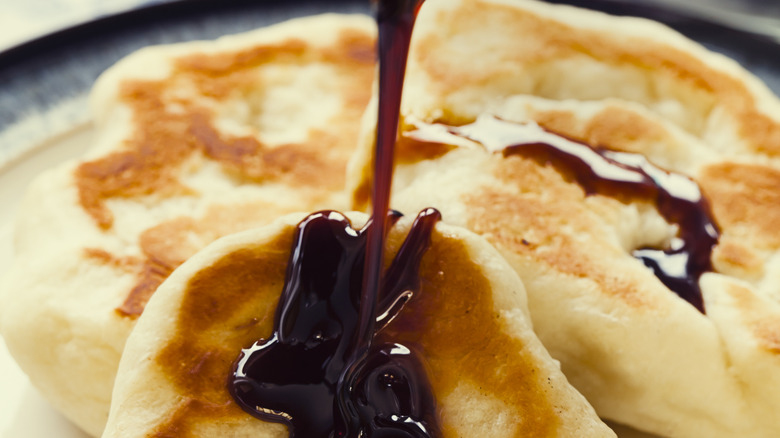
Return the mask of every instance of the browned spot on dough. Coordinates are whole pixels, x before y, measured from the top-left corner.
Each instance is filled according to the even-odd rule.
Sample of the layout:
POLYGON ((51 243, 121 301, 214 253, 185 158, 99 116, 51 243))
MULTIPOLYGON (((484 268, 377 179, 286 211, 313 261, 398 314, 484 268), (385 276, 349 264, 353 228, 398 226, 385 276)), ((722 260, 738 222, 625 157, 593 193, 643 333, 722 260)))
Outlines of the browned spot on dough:
POLYGON ((768 309, 766 304, 760 299, 751 290, 735 284, 728 285, 728 293, 732 296, 734 305, 738 310, 741 317, 745 325, 753 334, 758 345, 766 351, 770 353, 780 355, 780 315, 775 311, 768 309))
POLYGON ((134 257, 118 257, 102 249, 86 248, 83 253, 90 259, 126 272, 133 273, 138 272, 139 279, 121 306, 115 310, 121 315, 135 318, 141 314, 150 297, 157 288, 170 274, 176 265, 170 265, 153 257, 144 260, 134 257))
POLYGON ((203 402, 199 400, 188 399, 181 403, 177 410, 168 418, 166 422, 158 426, 150 435, 151 438, 179 438, 191 436, 192 432, 190 428, 186 417, 191 416, 196 417, 219 418, 225 413, 230 411, 230 405, 217 405, 203 402))
POLYGON ((780 355, 780 325, 778 323, 776 318, 768 318, 757 322, 754 328, 756 334, 761 341, 763 348, 774 354, 780 355))
MULTIPOLYGON (((342 33, 337 43, 326 48, 313 48, 294 38, 281 44, 260 46, 237 52, 212 55, 198 54, 177 59, 171 77, 158 81, 126 81, 121 84, 120 98, 132 111, 134 131, 121 150, 98 159, 81 164, 75 172, 80 204, 102 229, 111 229, 115 217, 105 202, 111 199, 149 196, 198 195, 179 181, 183 165, 193 158, 200 157, 217 162, 242 184, 282 183, 300 192, 300 205, 319 205, 335 190, 343 189, 345 167, 357 137, 358 121, 370 97, 374 70, 374 39, 362 32, 350 30, 342 33), (338 93, 345 99, 345 106, 339 114, 326 114, 331 126, 326 130, 311 130, 305 142, 268 147, 253 137, 235 137, 222 134, 215 128, 210 111, 199 103, 204 97, 217 100, 260 87, 254 69, 270 62, 294 65, 316 62, 330 63, 340 76, 338 93), (176 89, 193 87, 184 97, 177 95, 176 89)), ((145 258, 138 282, 117 312, 136 318, 159 284, 179 265, 196 251, 222 235, 267 223, 276 216, 290 212, 290 207, 266 206, 262 212, 248 212, 235 205, 216 222, 212 211, 204 220, 175 219, 146 230, 138 240, 145 258), (208 227, 219 227, 220 231, 213 231, 208 227)))
POLYGON ((444 155, 457 147, 442 143, 426 142, 422 143, 418 141, 411 139, 407 136, 401 135, 396 144, 394 154, 395 165, 400 165, 438 158, 444 155))
POLYGON ((126 272, 133 273, 138 272, 139 279, 121 306, 115 310, 121 315, 134 318, 140 315, 152 294, 167 276, 171 273, 174 266, 165 263, 154 258, 142 260, 136 257, 118 257, 102 249, 86 248, 83 253, 90 259, 126 272))
POLYGON ((551 110, 549 111, 543 111, 532 115, 533 119, 541 126, 547 130, 555 133, 582 141, 586 141, 583 134, 580 122, 573 112, 560 110, 551 110))
POLYGON ((156 432, 162 436, 193 437, 198 424, 213 421, 227 421, 247 416, 234 402, 227 390, 227 380, 240 351, 260 339, 267 338, 272 332, 274 311, 283 285, 293 228, 289 229, 262 248, 247 248, 231 253, 199 272, 188 282, 177 318, 176 335, 155 359, 177 392, 186 401, 156 432), (202 406, 218 408, 201 410, 202 406))
POLYGON ((605 108, 583 123, 572 112, 564 111, 546 111, 532 115, 537 123, 549 131, 597 147, 604 147, 610 149, 638 153, 645 153, 649 144, 664 142, 668 143, 672 140, 663 127, 632 111, 611 106, 605 108))
MULTIPOLYGON (((614 263, 627 260, 625 252, 600 237, 603 227, 585 207, 585 194, 576 183, 567 182, 566 178, 550 165, 540 165, 535 160, 517 156, 503 158, 496 155, 495 168, 490 170, 502 182, 500 186, 489 186, 478 188, 464 197, 463 202, 469 206, 467 228, 485 236, 499 248, 527 260, 547 266, 562 274, 577 278, 586 278, 596 283, 603 292, 619 297, 624 302, 634 307, 648 309, 653 306, 643 295, 641 289, 648 286, 631 274, 615 268, 614 263)), ((655 282, 650 273, 637 269, 650 277, 644 280, 655 282)))
POLYGON ((642 149, 636 150, 634 145, 641 144, 646 144, 653 141, 667 140, 666 129, 631 111, 622 110, 614 107, 607 107, 590 120, 585 129, 584 142, 595 146, 606 146, 612 149, 623 150, 633 152, 642 152, 642 149))
POLYGON ((226 168, 239 178, 258 183, 274 181, 313 187, 320 183, 322 187, 339 189, 343 181, 343 166, 339 166, 328 160, 326 150, 338 147, 342 139, 321 131, 312 132, 312 143, 286 144, 267 149, 255 137, 246 137, 223 139, 204 116, 195 116, 189 132, 198 139, 208 157, 223 164, 226 168))
POLYGON ((139 245, 145 257, 141 274, 138 281, 117 311, 121 315, 136 318, 142 313, 145 306, 157 288, 175 269, 200 248, 189 242, 186 235, 193 230, 196 224, 190 218, 180 218, 147 230, 139 237, 139 245))
MULTIPOLYGON (((420 347, 429 369, 429 376, 435 394, 439 400, 449 394, 462 382, 469 382, 482 393, 503 401, 520 420, 514 437, 553 436, 561 421, 540 377, 540 371, 522 341, 508 336, 502 320, 494 308, 491 285, 479 266, 472 262, 467 248, 462 241, 435 234, 431 247, 424 257, 420 270, 421 290, 392 323, 380 335, 379 340, 420 347)), ((446 438, 459 436, 444 417, 443 431, 446 438)))
POLYGON ((119 310, 120 314, 132 317, 139 316, 149 298, 163 280, 177 267, 211 242, 221 237, 269 223, 280 216, 297 211, 296 207, 284 206, 274 203, 253 202, 226 206, 218 205, 212 206, 203 217, 197 220, 187 217, 182 217, 165 222, 144 231, 138 241, 145 258, 145 266, 137 284, 128 295, 124 304, 119 310))
POLYGON ((102 249, 96 248, 84 248, 84 255, 88 258, 101 264, 108 265, 126 272, 135 272, 142 263, 142 261, 138 258, 129 256, 125 257, 118 257, 102 249))
POLYGON ((752 106, 743 109, 739 114, 739 121, 742 123, 739 130, 739 134, 749 139, 756 152, 763 153, 770 155, 778 155, 780 152, 780 124, 766 115, 760 113, 752 106))
POLYGON ((216 161, 221 162, 240 173, 245 173, 252 179, 262 178, 262 168, 260 164, 263 146, 256 138, 250 137, 223 139, 220 134, 212 125, 208 117, 201 115, 194 115, 189 131, 192 135, 200 141, 207 156, 216 161))
POLYGON ((712 258, 715 271, 745 279, 758 279, 764 272, 764 263, 760 256, 750 245, 746 245, 745 241, 726 230, 720 237, 718 244, 713 251, 712 258))
MULTIPOLYGON (((175 63, 178 70, 192 72, 201 76, 207 76, 213 78, 228 76, 247 69, 254 68, 273 61, 280 62, 294 62, 308 53, 309 47, 303 40, 291 38, 280 44, 255 46, 235 53, 197 54, 190 55, 177 59, 175 63)), ((216 83, 220 82, 210 80, 209 82, 216 83)))
POLYGON ((324 52, 326 59, 336 63, 353 64, 357 66, 366 65, 373 65, 376 61, 377 57, 375 48, 373 42, 367 45, 366 36, 363 32, 351 29, 345 29, 340 36, 340 42, 338 47, 334 49, 325 48, 324 52))
POLYGON ((158 287, 172 272, 175 267, 171 267, 148 259, 144 264, 138 283, 131 290, 122 305, 115 310, 121 315, 136 318, 140 315, 151 297, 158 287))
POLYGON ((345 164, 357 137, 358 121, 370 96, 374 70, 373 37, 355 31, 345 32, 334 46, 326 48, 313 48, 294 38, 280 44, 259 46, 237 52, 212 55, 198 54, 178 59, 171 77, 158 81, 126 81, 121 85, 120 99, 132 109, 134 132, 122 150, 80 165, 75 174, 81 205, 103 230, 111 228, 114 217, 105 202, 112 198, 128 198, 153 195, 161 197, 190 193, 179 180, 180 166, 194 154, 201 154, 222 164, 238 175, 254 182, 278 181, 319 190, 342 186, 345 164), (331 63, 340 75, 340 91, 347 105, 340 114, 326 115, 333 127, 332 133, 312 132, 307 144, 282 145, 277 149, 269 148, 250 137, 235 138, 220 134, 214 127, 210 111, 201 105, 197 99, 223 99, 235 92, 243 92, 258 86, 254 69, 270 62, 296 65, 317 62, 331 63), (184 98, 171 90, 194 87, 184 98))
POLYGON ((780 246, 780 177, 780 171, 763 165, 731 163, 719 163, 706 167, 700 174, 699 181, 707 197, 711 201, 713 212, 718 222, 724 229, 738 237, 749 240, 751 244, 759 248, 776 248, 780 246))
POLYGON ((368 210, 371 197, 371 178, 365 175, 360 178, 358 186, 353 189, 351 199, 351 208, 358 211, 364 211, 368 210))
POLYGON ((132 101, 135 112, 135 125, 139 128, 125 149, 96 160, 82 163, 76 170, 76 180, 81 205, 96 221, 101 228, 106 229, 110 228, 113 222, 113 214, 105 205, 105 200, 116 197, 130 197, 157 194, 161 196, 185 192, 176 177, 175 167, 191 154, 197 147, 193 138, 181 134, 187 132, 189 124, 185 117, 168 113, 164 109, 164 104, 159 95, 162 91, 160 84, 148 84, 126 83, 123 88, 123 98, 132 101))

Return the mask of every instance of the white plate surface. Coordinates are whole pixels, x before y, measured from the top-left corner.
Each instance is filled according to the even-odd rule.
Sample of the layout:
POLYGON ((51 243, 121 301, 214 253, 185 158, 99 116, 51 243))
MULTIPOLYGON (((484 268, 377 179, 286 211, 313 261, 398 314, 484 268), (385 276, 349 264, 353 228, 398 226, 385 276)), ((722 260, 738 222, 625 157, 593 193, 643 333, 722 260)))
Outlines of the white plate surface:
MULTIPOLYGON (((71 424, 48 404, 32 386, 26 376, 17 366, 8 352, 4 343, 0 337, 0 438, 88 438, 88 436, 71 424)), ((82 125, 63 134, 35 148, 15 161, 0 169, 0 242, 0 275, 1 277, 11 264, 13 250, 12 237, 12 229, 17 207, 28 184, 38 173, 67 159, 80 156, 90 142, 91 130, 88 125, 82 125)))

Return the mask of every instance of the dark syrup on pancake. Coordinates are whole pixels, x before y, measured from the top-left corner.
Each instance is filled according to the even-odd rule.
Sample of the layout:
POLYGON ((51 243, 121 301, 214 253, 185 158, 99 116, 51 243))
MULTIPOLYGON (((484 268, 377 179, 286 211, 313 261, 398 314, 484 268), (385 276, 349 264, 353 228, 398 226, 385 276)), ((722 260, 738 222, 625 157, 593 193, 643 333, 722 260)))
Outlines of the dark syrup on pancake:
MULTIPOLYGON (((290 436, 319 438, 330 437, 430 437, 436 426, 434 402, 423 366, 408 347, 398 344, 373 345, 370 339, 358 342, 361 306, 364 295, 364 271, 369 233, 377 226, 373 221, 358 231, 341 213, 326 211, 310 215, 297 226, 283 290, 276 310, 273 335, 245 350, 237 363, 230 385, 231 393, 242 408, 261 419, 286 423, 290 426, 290 436)), ((381 312, 372 318, 372 326, 379 330, 394 317, 419 284, 417 274, 420 261, 428 246, 433 228, 440 216, 435 209, 426 209, 418 215, 409 234, 383 277, 380 297, 371 297, 381 312)), ((388 216, 391 224, 401 216, 393 211, 388 216)))
POLYGON ((291 436, 313 438, 345 437, 388 438, 395 437, 426 438, 440 436, 435 402, 423 364, 409 347, 395 343, 374 345, 374 335, 397 314, 419 286, 418 274, 420 261, 430 243, 431 231, 441 215, 434 209, 426 209, 418 215, 405 241, 383 276, 384 243, 387 230, 401 215, 394 212, 388 213, 394 144, 396 140, 403 76, 413 23, 422 0, 379 0, 376 4, 379 33, 380 77, 380 101, 373 192, 373 212, 368 225, 356 230, 342 214, 331 211, 313 213, 297 226, 282 293, 276 310, 273 335, 242 351, 229 382, 229 390, 241 408, 260 419, 288 424, 291 436))
POLYGON ((482 145, 490 151, 501 152, 503 156, 520 155, 553 165, 572 177, 589 194, 600 194, 623 199, 643 200, 653 203, 668 222, 678 225, 680 234, 665 248, 639 248, 632 255, 648 266, 662 283, 701 312, 705 312, 699 281, 701 274, 712 270, 711 253, 719 238, 719 232, 708 203, 695 182, 685 176, 666 171, 652 164, 642 155, 595 147, 547 132, 535 125, 519 124, 492 117, 480 117, 475 123, 458 127, 442 125, 421 125, 418 130, 405 134, 416 141, 443 144, 457 144, 458 138, 466 138, 482 145))

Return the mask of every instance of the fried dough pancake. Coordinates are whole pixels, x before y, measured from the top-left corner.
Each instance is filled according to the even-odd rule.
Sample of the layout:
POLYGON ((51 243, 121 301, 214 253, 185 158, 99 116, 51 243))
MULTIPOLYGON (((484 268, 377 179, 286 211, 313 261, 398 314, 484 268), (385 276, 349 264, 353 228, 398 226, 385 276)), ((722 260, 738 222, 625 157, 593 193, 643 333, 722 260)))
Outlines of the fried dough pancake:
POLYGON ((1 332, 12 355, 43 395, 69 418, 91 435, 99 436, 107 418, 113 380, 126 337, 157 286, 184 260, 220 236, 267 223, 286 213, 345 207, 344 167, 355 146, 360 118, 369 99, 375 70, 375 23, 366 16, 325 15, 295 20, 212 42, 196 42, 143 49, 118 63, 99 78, 91 96, 95 132, 94 146, 83 161, 68 163, 41 175, 32 185, 22 205, 16 227, 14 264, 2 284, 1 332))
MULTIPOLYGON (((776 224, 780 219, 780 102, 764 85, 729 59, 710 52, 658 23, 524 0, 428 1, 422 8, 413 39, 404 94, 402 136, 396 154, 393 208, 409 213, 431 205, 441 211, 445 222, 465 227, 487 238, 506 258, 524 281, 535 331, 574 386, 584 394, 602 417, 667 437, 780 436, 780 397, 775 389, 780 378, 780 274, 780 238, 776 224), (510 122, 538 124, 550 133, 603 149, 638 153, 662 168, 693 178, 708 200, 721 235, 711 255, 712 270, 700 278, 705 314, 669 290, 632 252, 645 247, 666 248, 674 244, 680 228, 664 219, 653 202, 589 192, 559 165, 518 154, 505 155, 472 141, 428 142, 411 139, 418 127, 433 123, 462 127, 486 115, 510 122)), ((365 206, 370 179, 366 162, 372 152, 374 127, 368 115, 363 144, 350 167, 355 208, 365 206)))
MULTIPOLYGON (((128 339, 117 377, 111 413, 104 437, 176 436, 181 437, 288 437, 284 425, 257 420, 237 407, 227 389, 227 379, 241 350, 271 336, 275 311, 284 280, 297 223, 304 215, 290 215, 271 225, 222 238, 188 260, 160 286, 128 339)), ((496 250, 483 239, 464 229, 438 224, 420 266, 420 288, 394 319, 377 336, 391 331, 391 341, 418 348, 429 370, 428 375, 441 413, 443 436, 560 437, 615 436, 602 422, 584 398, 568 384, 556 361, 552 360, 532 331, 521 281, 496 250)), ((390 260, 409 232, 412 220, 403 218, 389 232, 387 251, 390 260)), ((366 215, 353 213, 353 227, 365 223, 366 215)))

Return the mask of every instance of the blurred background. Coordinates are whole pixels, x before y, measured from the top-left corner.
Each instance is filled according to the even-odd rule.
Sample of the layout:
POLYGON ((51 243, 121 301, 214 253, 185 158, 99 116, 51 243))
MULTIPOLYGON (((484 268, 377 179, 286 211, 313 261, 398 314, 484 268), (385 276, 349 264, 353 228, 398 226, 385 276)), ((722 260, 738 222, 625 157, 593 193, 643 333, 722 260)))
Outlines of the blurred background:
MULTIPOLYGON (((370 12, 370 0, 0 0, 0 168, 47 138, 90 120, 87 104, 88 91, 101 72, 131 52, 145 46, 201 39, 211 39, 260 27, 297 16, 328 12, 370 12)), ((663 22, 711 49, 731 57, 765 81, 771 89, 780 95, 780 0, 545 0, 554 3, 566 3, 623 15, 643 16, 663 22)))
POLYGON ((97 18, 150 4, 164 2, 172 0, 0 0, 0 51, 4 50, 40 36, 97 18))
POLYGON ((623 3, 628 3, 654 5, 682 13, 686 13, 733 27, 739 30, 750 31, 773 37, 776 41, 780 42, 780 1, 774 0, 622 0, 623 3))
MULTIPOLYGON (((0 52, 41 36, 104 16, 159 3, 188 2, 193 3, 222 2, 222 0, 0 0, 0 52)), ((766 35, 770 35, 780 41, 780 1, 771 0, 608 0, 613 3, 657 6, 676 12, 690 14, 732 26, 740 30, 749 30, 766 35)), ((587 6, 588 0, 578 0, 571 2, 587 6)), ((288 3, 293 3, 297 0, 283 0, 288 3)), ((270 0, 257 0, 258 4, 270 0)))

